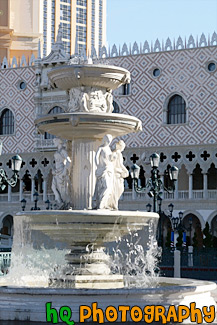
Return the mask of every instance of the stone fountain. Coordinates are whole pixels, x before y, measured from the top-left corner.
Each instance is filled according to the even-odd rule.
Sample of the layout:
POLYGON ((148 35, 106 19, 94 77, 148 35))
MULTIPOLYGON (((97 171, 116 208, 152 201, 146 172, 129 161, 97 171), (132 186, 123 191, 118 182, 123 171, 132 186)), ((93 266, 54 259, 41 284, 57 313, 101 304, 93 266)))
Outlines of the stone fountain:
POLYGON ((141 130, 141 121, 132 116, 112 113, 113 109, 113 90, 130 81, 129 71, 119 67, 92 63, 90 59, 82 64, 75 57, 66 64, 52 69, 48 74, 51 86, 69 92, 68 112, 39 117, 35 122, 41 132, 48 132, 58 137, 55 141, 57 148, 55 155, 55 167, 52 186, 59 210, 45 211, 31 211, 20 213, 15 217, 14 224, 13 265, 10 273, 0 281, 0 320, 28 320, 37 322, 46 322, 45 306, 46 302, 52 301, 52 306, 58 309, 62 306, 70 306, 73 320, 79 323, 79 305, 92 305, 96 300, 103 311, 111 304, 118 309, 118 305, 141 306, 162 304, 167 308, 170 304, 181 305, 196 301, 199 308, 205 299, 207 307, 216 303, 209 292, 215 288, 215 284, 182 279, 172 281, 176 286, 171 286, 171 280, 163 279, 164 286, 157 288, 124 288, 124 275, 111 273, 111 257, 105 252, 105 246, 115 242, 117 238, 121 238, 131 233, 146 229, 147 236, 143 240, 143 246, 147 245, 149 239, 148 230, 150 226, 155 228, 158 220, 158 214, 138 211, 118 211, 118 201, 123 191, 123 180, 127 175, 127 171, 123 164, 122 152, 125 146, 122 140, 117 142, 115 149, 111 150, 111 141, 116 137, 141 130), (52 252, 55 262, 47 271, 42 268, 46 260, 50 258, 52 252), (35 267, 27 260, 31 254, 36 263, 38 251, 40 256, 39 266, 35 267), (18 263, 20 268, 24 262, 25 270, 18 273, 18 263), (10 305, 5 305, 3 301, 8 301, 10 305), (14 281, 14 277, 21 281, 14 281))

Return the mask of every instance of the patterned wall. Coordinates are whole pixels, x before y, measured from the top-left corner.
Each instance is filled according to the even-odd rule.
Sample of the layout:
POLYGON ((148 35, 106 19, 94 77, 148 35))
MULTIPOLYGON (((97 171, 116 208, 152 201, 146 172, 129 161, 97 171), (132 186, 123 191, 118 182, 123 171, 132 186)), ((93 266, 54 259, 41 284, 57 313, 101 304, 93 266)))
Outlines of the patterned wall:
POLYGON ((35 114, 34 109, 34 91, 35 75, 33 67, 25 67, 19 68, 0 69, 0 112, 5 108, 9 109, 13 112, 15 119, 15 131, 14 135, 6 136, 0 136, 3 143, 3 153, 8 152, 29 152, 33 151, 34 147, 34 134, 35 130, 34 123, 34 118, 35 114), (22 90, 19 86, 21 81, 24 81, 26 84, 26 88, 22 90))
MULTIPOLYGON (((136 116, 142 120, 143 124, 143 131, 136 134, 131 134, 124 137, 128 147, 134 148, 139 147, 156 147, 185 145, 189 146, 205 144, 216 144, 217 132, 216 126, 217 122, 217 85, 216 81, 217 69, 213 72, 207 71, 207 63, 217 59, 217 46, 204 47, 133 55, 115 57, 102 60, 117 65, 122 66, 130 71, 132 80, 131 85, 131 94, 127 96, 119 96, 119 90, 114 92, 115 99, 121 108, 121 112, 136 116), (167 125, 163 123, 163 109, 168 97, 177 92, 183 96, 187 102, 188 116, 188 122, 180 125, 167 125), (152 72, 154 68, 159 68, 161 72, 159 77, 154 77, 152 72)), ((35 138, 34 131, 34 85, 35 79, 33 66, 25 67, 0 69, 0 110, 6 107, 10 108, 14 112, 16 120, 16 134, 8 137, 0 137, 3 141, 4 152, 30 152, 34 150, 34 142, 35 138), (26 81, 27 85, 25 90, 18 89, 18 85, 21 80, 26 81)))
POLYGON ((142 120, 143 124, 143 131, 137 134, 131 134, 125 137, 126 142, 128 147, 144 147, 167 146, 209 144, 213 144, 217 142, 217 84, 216 80, 217 74, 217 69, 211 73, 207 70, 207 62, 217 60, 217 46, 210 47, 153 53, 109 58, 109 63, 122 66, 131 72, 132 84, 131 95, 127 96, 119 96, 117 90, 115 93, 115 99, 121 108, 121 112, 136 116, 142 120), (175 125, 167 125, 163 123, 163 108, 166 101, 170 95, 177 92, 183 95, 187 102, 187 105, 189 118, 187 124, 175 125), (162 71, 158 78, 154 77, 152 73, 154 68, 158 68, 162 71))

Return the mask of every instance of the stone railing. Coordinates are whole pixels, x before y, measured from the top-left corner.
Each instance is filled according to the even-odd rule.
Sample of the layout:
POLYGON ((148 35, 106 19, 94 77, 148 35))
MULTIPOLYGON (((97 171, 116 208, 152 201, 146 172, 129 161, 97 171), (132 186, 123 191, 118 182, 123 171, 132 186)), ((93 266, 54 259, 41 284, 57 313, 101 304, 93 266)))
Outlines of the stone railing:
MULTIPOLYGON (((148 199, 148 196, 144 194, 139 194, 130 190, 126 190, 123 194, 121 200, 126 202, 134 200, 139 201, 143 200, 148 199)), ((204 196, 204 191, 202 190, 193 190, 192 193, 192 199, 197 200, 205 199, 204 196)), ((187 191, 178 191, 178 200, 188 200, 189 198, 189 191, 185 190, 187 191)), ((208 189, 206 198, 210 200, 216 200, 217 198, 217 190, 209 190, 208 189)), ((165 191, 163 195, 164 200, 177 200, 175 197, 175 193, 168 193, 165 191)))

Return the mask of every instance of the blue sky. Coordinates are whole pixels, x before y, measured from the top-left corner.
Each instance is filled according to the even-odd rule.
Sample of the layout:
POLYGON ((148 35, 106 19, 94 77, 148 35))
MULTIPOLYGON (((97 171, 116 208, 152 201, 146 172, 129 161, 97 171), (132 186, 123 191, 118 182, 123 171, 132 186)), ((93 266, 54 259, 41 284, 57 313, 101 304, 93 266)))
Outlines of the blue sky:
POLYGON ((191 35, 200 37, 202 33, 212 35, 214 31, 217 33, 217 0, 107 0, 107 43, 110 47, 114 44, 118 45, 122 45, 124 42, 133 44, 135 41, 144 43, 145 40, 149 41, 154 41, 158 38, 160 41, 165 40, 170 37, 172 41, 175 37, 176 41, 179 35, 184 38, 191 35))

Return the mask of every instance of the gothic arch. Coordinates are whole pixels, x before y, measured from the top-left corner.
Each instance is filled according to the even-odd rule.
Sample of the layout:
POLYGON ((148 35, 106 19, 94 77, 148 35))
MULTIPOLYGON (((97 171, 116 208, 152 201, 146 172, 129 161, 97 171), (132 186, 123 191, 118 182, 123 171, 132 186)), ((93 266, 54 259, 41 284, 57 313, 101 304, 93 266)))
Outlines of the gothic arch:
POLYGON ((185 124, 186 123, 188 122, 188 107, 189 107, 187 98, 183 93, 176 91, 177 92, 173 92, 167 96, 163 105, 163 122, 164 124, 169 125, 167 122, 168 108, 169 103, 172 98, 173 97, 177 95, 178 96, 182 97, 184 99, 186 106, 185 104, 186 118, 185 124))

